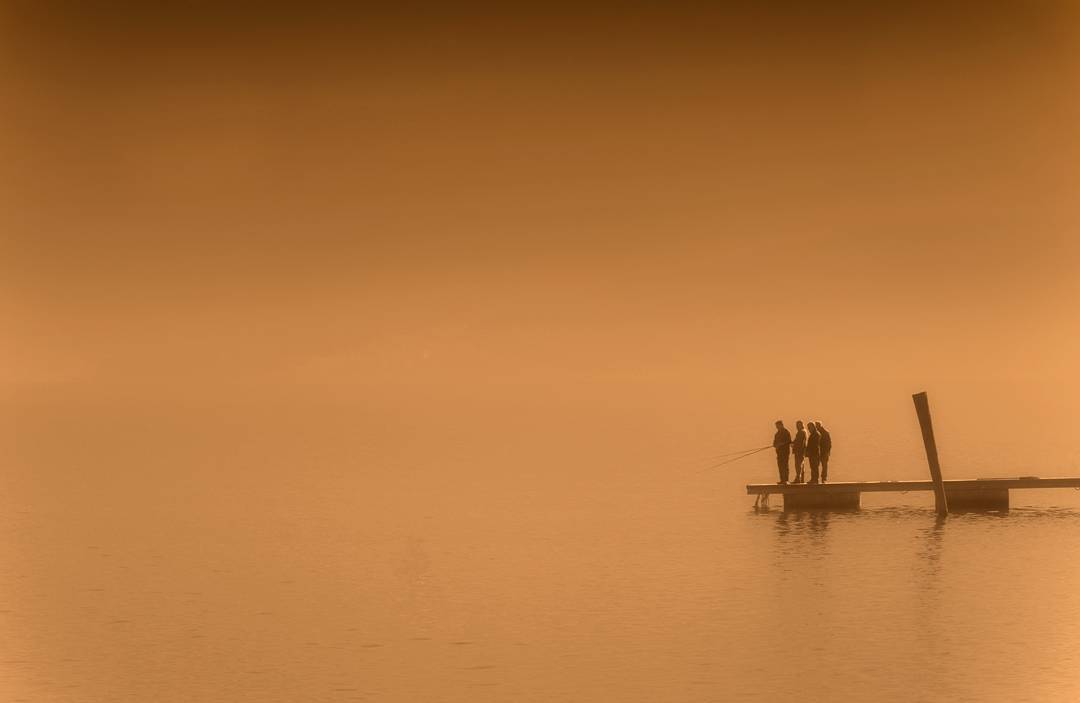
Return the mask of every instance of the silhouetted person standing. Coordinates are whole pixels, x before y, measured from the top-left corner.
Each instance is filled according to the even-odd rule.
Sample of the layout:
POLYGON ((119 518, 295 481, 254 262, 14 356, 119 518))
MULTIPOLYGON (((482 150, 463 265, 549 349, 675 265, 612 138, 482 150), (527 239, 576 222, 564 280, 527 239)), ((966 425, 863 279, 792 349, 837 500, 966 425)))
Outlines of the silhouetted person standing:
POLYGON ((813 423, 817 429, 820 436, 821 483, 826 482, 828 477, 828 464, 832 448, 831 435, 827 429, 823 427, 820 422, 813 423))
POLYGON ((792 445, 794 453, 796 475, 795 478, 795 483, 804 483, 804 473, 803 462, 806 449, 807 437, 802 420, 796 422, 797 431, 792 445))
POLYGON ((820 435, 814 422, 808 423, 809 434, 806 444, 806 456, 810 462, 811 474, 810 484, 815 484, 819 483, 820 452, 821 447, 820 443, 821 435, 820 435))
POLYGON ((774 436, 773 442, 773 446, 776 452, 777 463, 779 475, 779 483, 784 484, 788 483, 789 475, 789 465, 790 451, 792 440, 790 432, 783 426, 783 422, 779 420, 775 423, 777 430, 774 436))

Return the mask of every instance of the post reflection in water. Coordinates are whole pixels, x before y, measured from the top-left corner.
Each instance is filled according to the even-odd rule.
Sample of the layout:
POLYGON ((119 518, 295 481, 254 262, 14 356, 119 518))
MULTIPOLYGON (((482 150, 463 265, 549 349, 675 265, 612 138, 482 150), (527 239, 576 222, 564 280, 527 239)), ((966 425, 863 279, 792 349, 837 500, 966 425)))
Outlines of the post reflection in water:
POLYGON ((920 555, 922 563, 926 571, 937 571, 940 563, 945 529, 949 518, 935 513, 932 524, 922 529, 925 537, 920 555))

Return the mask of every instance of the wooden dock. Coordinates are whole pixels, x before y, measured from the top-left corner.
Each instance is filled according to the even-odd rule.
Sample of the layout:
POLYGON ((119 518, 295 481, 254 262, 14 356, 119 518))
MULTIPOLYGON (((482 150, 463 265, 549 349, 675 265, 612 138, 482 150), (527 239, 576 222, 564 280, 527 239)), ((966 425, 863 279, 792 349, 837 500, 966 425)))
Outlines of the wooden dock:
MULTIPOLYGON (((776 494, 784 496, 784 510, 814 508, 855 509, 860 507, 862 492, 875 492, 935 491, 935 485, 933 480, 908 480, 903 481, 847 482, 832 482, 823 484, 750 484, 746 486, 747 494, 767 497, 776 494)), ((943 481, 949 508, 958 510, 969 509, 1000 510, 1009 508, 1009 490, 1017 489, 1080 488, 1080 477, 1041 478, 1030 476, 1014 478, 997 478, 943 481)))
POLYGON ((921 392, 912 396, 920 426, 931 480, 855 482, 832 482, 825 484, 747 484, 747 494, 758 496, 755 506, 768 505, 768 497, 779 493, 784 498, 784 511, 806 509, 859 509, 863 492, 888 492, 933 491, 935 495, 935 507, 939 515, 947 515, 949 511, 986 510, 1008 510, 1010 505, 1010 490, 1020 489, 1080 488, 1080 477, 1041 478, 1033 476, 1013 478, 988 478, 957 480, 944 480, 939 460, 927 393, 921 392))

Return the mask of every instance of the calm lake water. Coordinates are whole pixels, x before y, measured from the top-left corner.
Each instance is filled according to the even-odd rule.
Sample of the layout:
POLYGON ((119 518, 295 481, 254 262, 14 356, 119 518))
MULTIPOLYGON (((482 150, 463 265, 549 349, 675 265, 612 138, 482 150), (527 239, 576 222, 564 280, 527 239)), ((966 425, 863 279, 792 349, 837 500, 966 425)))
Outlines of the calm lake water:
MULTIPOLYGON (((774 417, 761 407, 746 413, 693 404, 682 417, 664 402, 582 407, 473 405, 457 414, 446 406, 305 397, 231 401, 80 397, 60 390, 8 397, 0 494, 0 686, 9 701, 697 701, 822 700, 1074 701, 1080 696, 1080 491, 1014 492, 1011 513, 935 517, 929 494, 867 495, 858 513, 755 512, 743 484, 775 480, 769 454, 711 470, 706 455, 768 443, 774 417)), ((946 477, 1077 473, 1073 442, 1046 420, 1064 408, 1018 409, 1024 431, 985 440, 990 414, 973 401, 958 413, 956 398, 932 393, 946 477)), ((920 478, 926 470, 909 396, 896 395, 878 405, 831 412, 835 479, 920 478)))

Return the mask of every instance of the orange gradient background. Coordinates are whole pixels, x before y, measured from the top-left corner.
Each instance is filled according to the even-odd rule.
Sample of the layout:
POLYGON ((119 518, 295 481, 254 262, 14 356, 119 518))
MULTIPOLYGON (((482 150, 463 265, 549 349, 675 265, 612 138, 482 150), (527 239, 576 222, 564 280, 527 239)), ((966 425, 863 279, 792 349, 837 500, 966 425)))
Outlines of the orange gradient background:
MULTIPOLYGON (((929 391, 946 477, 1079 474, 1080 359, 1080 15, 1069 2, 778 4, 770 11, 691 3, 340 6, 332 3, 154 3, 41 0, 0 4, 0 404, 4 530, 0 606, 22 613, 0 636, 5 661, 46 662, 35 675, 0 669, 0 686, 37 701, 65 682, 92 701, 114 698, 121 680, 142 700, 269 700, 306 700, 354 666, 340 651, 312 654, 301 674, 249 691, 181 628, 198 626, 238 670, 283 672, 308 642, 327 644, 341 622, 364 633, 355 652, 386 658, 366 672, 389 698, 476 700, 476 691, 443 684, 443 672, 480 677, 488 660, 452 658, 486 636, 524 692, 564 699, 674 700, 667 677, 694 678, 686 652, 721 641, 695 630, 713 593, 677 600, 701 583, 741 598, 776 582, 722 571, 778 550, 769 531, 746 527, 743 483, 776 480, 769 453, 713 474, 675 470, 675 460, 767 444, 774 419, 823 419, 836 440, 835 479, 921 479, 926 470, 909 394, 929 391), (555 643, 535 656, 508 644, 518 638, 558 642, 549 625, 599 648, 578 652, 574 670, 555 643), (656 642, 654 655, 604 654, 603 643, 656 642), (668 555, 693 576, 684 592, 665 579, 668 555), (162 632, 181 633, 159 661, 150 646, 162 632), (437 656, 420 652, 422 636, 446 644, 437 656)), ((1017 559, 1008 585, 1048 633, 1014 663, 1048 699, 1076 692, 1047 678, 1073 669, 1078 618, 1037 612, 1041 593, 1017 559)), ((930 544, 914 599, 945 592, 955 552, 1011 543, 1000 533, 957 540, 912 530, 914 544, 930 544)), ((964 686, 949 665, 1004 671, 988 653, 957 645, 934 681, 964 686)), ((772 647, 766 634, 727 646, 716 659, 750 669, 751 646, 772 647)), ((1075 567, 1053 556, 1049 536, 1041 543, 1052 583, 1075 583, 1075 567)), ((835 647, 852 662, 870 646, 857 637, 898 618, 871 622, 835 647)), ((986 641, 1014 635, 1004 609, 986 614, 986 641)), ((881 519, 858 533, 875 541, 895 536, 881 519)), ((777 527, 823 539, 823 525, 777 527)), ((868 583, 896 584, 883 567, 868 583)))

